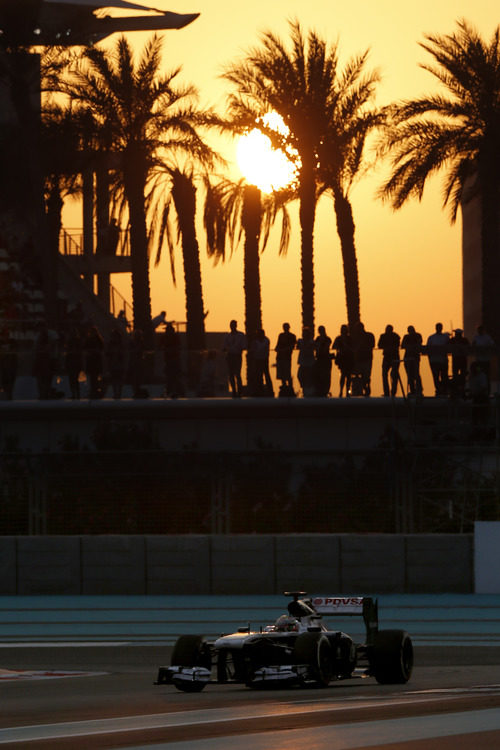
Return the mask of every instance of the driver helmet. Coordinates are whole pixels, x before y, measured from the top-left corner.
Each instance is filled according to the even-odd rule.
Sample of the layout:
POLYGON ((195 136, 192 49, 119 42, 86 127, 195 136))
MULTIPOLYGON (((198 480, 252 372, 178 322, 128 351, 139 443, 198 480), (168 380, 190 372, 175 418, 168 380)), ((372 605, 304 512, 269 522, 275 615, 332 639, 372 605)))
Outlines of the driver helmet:
POLYGON ((287 614, 283 614, 276 620, 275 627, 276 630, 284 632, 297 632, 299 629, 299 623, 297 619, 287 614))

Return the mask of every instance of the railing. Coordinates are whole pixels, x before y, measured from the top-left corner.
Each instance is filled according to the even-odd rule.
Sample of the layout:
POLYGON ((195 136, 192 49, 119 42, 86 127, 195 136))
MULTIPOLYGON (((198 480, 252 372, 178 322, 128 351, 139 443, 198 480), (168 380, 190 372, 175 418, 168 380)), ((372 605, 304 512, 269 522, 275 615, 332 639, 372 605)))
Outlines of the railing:
MULTIPOLYGON (((64 255, 84 255, 84 238, 82 230, 77 228, 61 229, 59 240, 59 252, 64 255)), ((119 236, 116 250, 116 254, 120 256, 130 256, 130 246, 129 233, 128 229, 119 229, 119 236)), ((96 232, 94 232, 93 241, 93 247, 97 249, 98 243, 98 237, 96 232)))
POLYGON ((61 230, 59 241, 59 252, 64 255, 83 255, 83 234, 70 233, 65 230, 61 230))
MULTIPOLYGON (((65 256, 84 256, 84 243, 82 230, 78 229, 62 229, 59 238, 59 252, 65 256)), ((119 312, 123 311, 127 324, 127 328, 132 325, 133 315, 133 308, 121 293, 112 285, 110 285, 110 312, 116 318, 119 312)), ((123 257, 130 256, 129 230, 125 230, 120 230, 116 254, 123 257)), ((94 233, 93 242, 93 247, 97 247, 97 233, 94 233)))
POLYGON ((123 296, 114 286, 110 285, 110 312, 116 318, 122 310, 125 317, 127 329, 132 326, 133 316, 133 309, 132 307, 123 296))

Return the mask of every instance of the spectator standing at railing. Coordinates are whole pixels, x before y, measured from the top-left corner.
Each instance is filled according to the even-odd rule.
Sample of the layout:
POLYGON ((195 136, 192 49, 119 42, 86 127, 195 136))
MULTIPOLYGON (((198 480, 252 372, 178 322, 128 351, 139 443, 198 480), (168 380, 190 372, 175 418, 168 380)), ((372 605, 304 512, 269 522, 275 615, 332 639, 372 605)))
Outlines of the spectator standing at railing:
POLYGON ((354 363, 354 356, 353 343, 349 331, 348 324, 342 324, 340 328, 340 334, 333 340, 332 349, 336 352, 335 357, 335 362, 340 371, 340 386, 339 397, 343 397, 344 387, 346 397, 350 396, 351 379, 354 363))
POLYGON ((477 365, 486 375, 488 383, 488 395, 490 392, 491 368, 492 359, 495 353, 495 343, 491 336, 487 333, 483 325, 478 325, 476 333, 472 340, 472 352, 477 365))
POLYGON ((179 334, 175 329, 172 322, 167 322, 163 339, 164 362, 165 368, 165 395, 174 399, 182 395, 184 391, 181 380, 181 344, 179 334))
POLYGON ((462 329, 458 328, 454 330, 454 336, 449 339, 449 350, 451 355, 452 367, 451 395, 456 398, 465 398, 465 388, 467 373, 468 357, 470 350, 470 344, 467 338, 464 337, 462 329))
POLYGON ((296 335, 290 331, 290 327, 289 323, 285 322, 282 327, 282 331, 278 337, 275 349, 276 353, 276 373, 277 379, 281 381, 280 396, 294 396, 291 370, 292 354, 297 342, 296 335))
POLYGON ((212 349, 204 353, 203 361, 201 367, 200 378, 197 395, 200 397, 212 397, 216 395, 217 360, 217 351, 212 349))
POLYGON ((382 360, 382 373, 383 393, 384 397, 396 396, 399 377, 399 356, 400 336, 394 330, 392 324, 387 324, 384 332, 380 335, 378 343, 378 348, 382 350, 383 357, 382 360), (390 375, 390 388, 389 385, 389 373, 390 375))
POLYGON ((55 373, 56 363, 55 342, 49 330, 45 324, 41 324, 35 341, 33 365, 33 374, 36 379, 38 391, 38 398, 44 400, 48 399, 53 395, 52 388, 52 380, 55 373))
POLYGON ((85 369, 89 391, 89 399, 95 399, 102 398, 103 394, 104 347, 104 341, 99 331, 96 326, 91 326, 84 343, 85 361, 85 369))
POLYGON ((150 395, 144 385, 145 349, 144 335, 142 329, 134 329, 130 339, 129 350, 129 369, 133 393, 133 398, 146 398, 150 395))
POLYGON ((116 327, 111 333, 106 348, 107 363, 112 392, 114 399, 120 399, 122 395, 122 391, 125 379, 125 346, 122 334, 116 327))
POLYGON ((238 330, 236 320, 230 320, 230 331, 225 335, 223 343, 223 348, 226 358, 228 377, 232 398, 238 398, 242 396, 242 382, 241 375, 243 351, 247 349, 247 340, 245 334, 238 330))
POLYGON ((75 325, 70 331, 66 339, 64 349, 65 367, 72 399, 76 400, 80 399, 80 374, 83 369, 83 341, 78 329, 75 325))
POLYGON ((3 336, 0 342, 0 386, 5 396, 8 400, 12 400, 17 373, 18 365, 17 345, 17 341, 8 335, 3 336))
POLYGON ((68 323, 70 328, 74 327, 77 328, 81 336, 84 337, 86 336, 88 329, 88 323, 86 318, 81 300, 79 300, 73 307, 68 310, 68 323))
POLYGON ((315 370, 315 348, 312 328, 305 326, 302 331, 302 336, 297 342, 297 348, 299 352, 298 359, 298 379, 301 386, 303 397, 309 397, 314 396, 315 390, 315 384, 314 380, 315 370))
POLYGON ((422 383, 420 373, 420 361, 423 341, 420 333, 415 330, 414 326, 409 325, 401 343, 401 347, 404 351, 404 356, 403 360, 408 382, 408 390, 411 395, 422 396, 422 383))
MULTIPOLYGON (((359 376, 361 381, 361 392, 365 397, 369 397, 371 393, 371 378, 373 359, 373 350, 375 346, 375 338, 373 333, 365 330, 363 322, 358 322, 355 326, 352 335, 354 354, 354 365, 353 374, 359 376)), ((353 378, 350 383, 353 384, 353 378)), ((351 392, 353 390, 351 384, 351 392)))
POLYGON ((330 391, 332 360, 332 355, 330 349, 332 341, 326 332, 325 326, 321 325, 318 328, 318 335, 315 339, 314 343, 315 359, 315 395, 321 397, 327 397, 330 391))
POLYGON ((435 333, 429 336, 426 343, 426 350, 433 379, 436 396, 441 396, 446 394, 448 389, 448 354, 449 334, 443 332, 443 327, 442 323, 436 323, 435 328, 435 333))
POLYGON ((123 327, 124 331, 129 331, 130 327, 130 324, 126 316, 125 310, 124 309, 120 310, 116 318, 116 319, 119 325, 123 327))
POLYGON ((256 333, 256 335, 251 344, 251 354, 254 371, 254 393, 251 395, 274 396, 273 388, 269 368, 269 362, 270 342, 269 338, 265 335, 265 331, 261 328, 256 333))

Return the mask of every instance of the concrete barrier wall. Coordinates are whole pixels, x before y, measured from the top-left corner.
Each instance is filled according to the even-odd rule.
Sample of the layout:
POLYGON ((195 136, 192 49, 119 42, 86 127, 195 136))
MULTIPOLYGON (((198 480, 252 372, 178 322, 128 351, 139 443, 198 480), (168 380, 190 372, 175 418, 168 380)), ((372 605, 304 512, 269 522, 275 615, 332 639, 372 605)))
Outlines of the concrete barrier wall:
MULTIPOLYGON (((159 398, 133 400, 128 398, 123 400, 77 401, 0 401, 0 444, 15 444, 18 450, 33 453, 60 453, 62 441, 69 437, 77 441, 81 450, 96 451, 95 433, 101 426, 112 422, 125 428, 131 425, 151 430, 160 448, 171 453, 183 453, 187 447, 211 454, 227 451, 260 451, 263 445, 283 452, 301 453, 311 451, 348 450, 371 450, 380 446, 388 427, 396 429, 403 440, 408 440, 410 444, 431 445, 436 423, 446 427, 449 422, 449 405, 446 400, 428 399, 418 404, 417 413, 405 400, 369 399, 191 399, 167 400, 159 398)), ((470 404, 464 404, 462 418, 470 420, 470 404)))
POLYGON ((311 592, 365 593, 468 593, 473 591, 473 535, 437 535, 286 535, 80 536, 0 537, 0 595, 25 594, 171 594, 278 594, 286 590, 302 589, 311 592))
POLYGON ((14 564, 17 580, 15 593, 22 594, 74 594, 81 593, 80 583, 81 569, 81 546, 79 537, 63 536, 32 536, 15 538, 15 553, 14 564))

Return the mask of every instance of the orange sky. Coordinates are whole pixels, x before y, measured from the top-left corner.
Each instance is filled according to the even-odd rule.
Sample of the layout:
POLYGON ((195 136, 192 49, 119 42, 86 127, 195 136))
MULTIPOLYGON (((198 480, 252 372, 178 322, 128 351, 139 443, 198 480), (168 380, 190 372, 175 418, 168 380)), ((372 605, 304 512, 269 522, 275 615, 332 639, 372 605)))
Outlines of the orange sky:
MULTIPOLYGON (((218 77, 223 66, 239 57, 246 49, 258 43, 259 31, 270 29, 287 39, 287 19, 298 18, 305 30, 313 28, 331 42, 338 40, 342 59, 370 48, 369 66, 380 69, 382 80, 377 93, 380 104, 437 90, 437 81, 417 66, 431 59, 418 45, 425 33, 452 33, 457 19, 466 18, 488 39, 499 21, 495 3, 490 0, 438 0, 423 0, 413 5, 386 0, 339 3, 325 0, 251 1, 237 7, 233 0, 219 0, 204 3, 199 0, 157 0, 151 5, 178 12, 201 12, 200 18, 181 31, 164 32, 164 68, 182 66, 181 80, 192 82, 200 89, 200 102, 223 107, 228 85, 218 77)), ((382 175, 383 165, 357 185, 352 192, 360 279, 362 320, 377 337, 389 322, 402 337, 410 323, 426 337, 433 331, 435 322, 441 319, 446 329, 462 324, 461 273, 461 221, 451 228, 447 212, 442 210, 439 178, 430 183, 421 204, 414 202, 396 213, 373 196, 382 175)), ((294 210, 292 240, 287 259, 277 258, 277 242, 272 238, 261 260, 264 326, 273 344, 284 320, 288 320, 297 333, 300 328, 299 226, 294 210)), ((325 197, 318 207, 315 238, 316 324, 324 324, 332 338, 346 318, 341 258, 331 200, 325 197)), ((239 247, 230 262, 216 267, 205 258, 205 244, 200 233, 207 329, 224 331, 234 316, 243 329, 242 251, 239 247)), ((168 319, 185 320, 180 251, 177 265, 178 289, 172 286, 167 258, 151 274, 153 315, 166 308, 168 319)), ((137 33, 129 35, 140 48, 147 36, 137 33)), ((127 287, 115 277, 114 283, 130 297, 127 287)))

